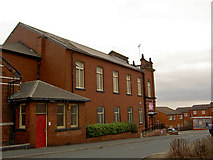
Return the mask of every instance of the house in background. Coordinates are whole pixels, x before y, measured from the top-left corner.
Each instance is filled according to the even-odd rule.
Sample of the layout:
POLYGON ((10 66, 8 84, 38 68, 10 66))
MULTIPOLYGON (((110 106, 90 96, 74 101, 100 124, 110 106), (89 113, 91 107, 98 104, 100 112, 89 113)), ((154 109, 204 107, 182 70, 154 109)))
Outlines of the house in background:
POLYGON ((165 127, 171 128, 171 127, 182 130, 195 129, 206 129, 208 128, 207 125, 213 123, 213 104, 212 102, 209 104, 194 105, 191 107, 179 107, 174 110, 168 107, 156 107, 156 112, 158 113, 156 116, 157 122, 159 123, 163 123, 167 126, 165 127))
POLYGON ((122 55, 114 51, 107 54, 41 30, 35 28, 25 24, 19 23, 1 47, 1 68, 2 70, 0 87, 2 88, 2 120, 1 124, 2 132, 2 145, 18 143, 30 143, 31 147, 39 147, 72 143, 84 143, 86 138, 85 127, 87 124, 121 122, 127 121, 136 123, 140 131, 148 126, 156 124, 155 113, 155 108, 156 102, 154 80, 154 71, 151 59, 148 61, 142 56, 140 65, 129 64, 128 57, 122 55))
POLYGON ((156 107, 156 111, 157 113, 156 118, 158 123, 162 123, 168 128, 175 128, 180 129, 180 127, 183 127, 183 115, 181 113, 177 112, 174 110, 168 107, 156 107))
POLYGON ((207 124, 212 124, 213 120, 213 104, 211 103, 209 104, 205 104, 195 105, 194 104, 190 110, 190 112, 192 120, 193 129, 204 129, 208 128, 207 124))

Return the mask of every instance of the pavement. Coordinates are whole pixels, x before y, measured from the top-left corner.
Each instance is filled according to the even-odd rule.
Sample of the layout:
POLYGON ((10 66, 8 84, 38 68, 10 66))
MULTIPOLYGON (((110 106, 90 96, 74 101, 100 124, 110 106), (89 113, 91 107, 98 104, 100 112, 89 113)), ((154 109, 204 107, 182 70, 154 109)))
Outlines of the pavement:
MULTIPOLYGON (((144 138, 140 138, 124 139, 116 140, 101 142, 86 143, 80 144, 72 144, 60 146, 50 147, 46 147, 35 149, 20 149, 7 151, 3 151, 1 156, 3 158, 35 158, 39 156, 55 154, 60 153, 72 152, 81 150, 96 149, 102 148, 108 146, 112 146, 124 144, 129 144, 133 143, 149 141, 155 139, 155 137, 142 137, 144 138)), ((166 158, 166 152, 162 152, 164 153, 159 153, 151 155, 147 157, 142 157, 142 159, 159 158, 166 158)), ((180 131, 179 134, 182 134, 180 131)), ((156 138, 158 137, 160 136, 156 136, 156 138)))
MULTIPOLYGON (((50 147, 46 147, 35 149, 19 149, 15 150, 5 151, 2 152, 2 156, 0 155, 3 158, 35 158, 39 156, 55 154, 60 153, 72 152, 81 150, 96 149, 102 148, 108 146, 112 146, 124 144, 128 144, 140 142, 144 141, 148 141, 156 137, 147 137, 145 138, 138 138, 126 139, 116 140, 101 142, 88 143, 80 144, 65 145, 61 146, 50 147)), ((157 153, 159 154, 154 154, 147 157, 143 157, 142 159, 151 158, 157 158, 161 157, 165 155, 164 153, 157 153)))

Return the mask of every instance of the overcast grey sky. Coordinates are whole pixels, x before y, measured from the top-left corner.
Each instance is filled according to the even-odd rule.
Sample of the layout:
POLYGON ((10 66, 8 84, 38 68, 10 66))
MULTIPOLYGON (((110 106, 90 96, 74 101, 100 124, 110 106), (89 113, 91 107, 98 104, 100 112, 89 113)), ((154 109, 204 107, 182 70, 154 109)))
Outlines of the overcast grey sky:
POLYGON ((155 82, 157 101, 157 106, 166 106, 174 108, 178 106, 191 106, 194 104, 209 103, 211 100, 211 0, 59 0, 38 0, 34 1, 24 0, 7 0, 1 1, 0 20, 0 44, 2 44, 17 24, 21 22, 82 44, 101 51, 107 53, 114 50, 130 58, 130 64, 133 60, 138 64, 140 59, 138 45, 141 44, 140 55, 142 52, 147 60, 151 56, 155 70, 155 82))

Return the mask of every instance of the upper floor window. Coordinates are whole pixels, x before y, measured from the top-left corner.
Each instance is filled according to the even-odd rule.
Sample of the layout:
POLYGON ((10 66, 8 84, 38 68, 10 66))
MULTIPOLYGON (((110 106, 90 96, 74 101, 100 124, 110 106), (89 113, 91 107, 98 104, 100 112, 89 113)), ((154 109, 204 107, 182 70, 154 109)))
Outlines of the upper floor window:
POLYGON ((202 110, 202 114, 205 114, 205 110, 202 110))
POLYGON ((172 116, 169 116, 169 120, 172 120, 172 116))
POLYGON ((25 116, 26 108, 26 104, 21 104, 20 106, 19 119, 19 128, 25 128, 25 116))
POLYGON ((151 97, 151 84, 149 80, 147 84, 148 88, 148 97, 151 97))
POLYGON ((139 123, 143 123, 143 110, 141 106, 139 109, 139 123))
POLYGON ((197 114, 197 111, 193 111, 193 114, 197 114))
POLYGON ((119 107, 115 107, 114 110, 114 121, 116 122, 120 122, 121 121, 120 118, 120 108, 119 107))
POLYGON ((126 75, 127 89, 127 94, 131 94, 131 80, 130 75, 126 75))
POLYGON ((65 111, 65 105, 63 104, 58 104, 57 107, 57 128, 65 128, 65 114, 66 116, 65 111))
POLYGON ((142 95, 141 88, 141 78, 137 78, 138 91, 138 95, 142 95))
POLYGON ((174 114, 173 119, 174 120, 176 120, 176 116, 174 114))
POLYGON ((104 123, 104 107, 98 107, 97 110, 97 123, 102 124, 104 123))
POLYGON ((97 90, 99 91, 103 91, 103 68, 102 67, 98 67, 96 68, 97 78, 97 90))
POLYGON ((180 119, 183 119, 183 117, 184 116, 180 115, 180 119))
POLYGON ((133 108, 132 107, 128 107, 128 122, 133 122, 133 108))
POLYGON ((119 92, 118 81, 118 72, 117 71, 113 71, 113 92, 118 93, 119 92))
POLYGON ((81 61, 76 61, 76 88, 84 88, 84 63, 80 62, 81 61))
POLYGON ((184 116, 187 117, 188 115, 188 113, 184 113, 184 116))
POLYGON ((78 105, 74 104, 72 104, 71 107, 71 128, 74 127, 78 127, 78 105))

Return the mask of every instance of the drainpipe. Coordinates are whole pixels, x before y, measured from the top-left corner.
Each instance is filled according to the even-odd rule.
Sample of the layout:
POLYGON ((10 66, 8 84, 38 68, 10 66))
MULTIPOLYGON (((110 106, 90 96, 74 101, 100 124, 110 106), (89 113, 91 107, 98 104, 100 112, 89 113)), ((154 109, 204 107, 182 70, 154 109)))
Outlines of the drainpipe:
POLYGON ((145 75, 142 71, 143 86, 143 90, 144 96, 143 97, 144 101, 144 105, 145 119, 145 130, 147 130, 147 112, 146 101, 145 90, 146 86, 145 81, 145 75))
POLYGON ((71 81, 72 85, 72 93, 74 93, 74 88, 73 90, 74 84, 73 79, 74 75, 73 77, 74 66, 73 62, 74 60, 73 59, 74 51, 71 51, 71 70, 72 74, 71 72, 71 77, 72 81, 71 79, 72 83, 71 81))

